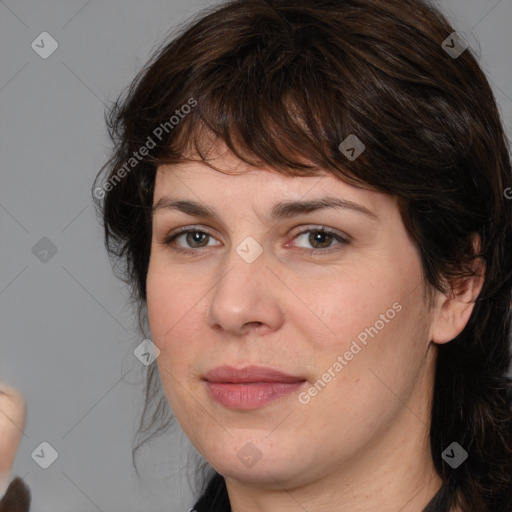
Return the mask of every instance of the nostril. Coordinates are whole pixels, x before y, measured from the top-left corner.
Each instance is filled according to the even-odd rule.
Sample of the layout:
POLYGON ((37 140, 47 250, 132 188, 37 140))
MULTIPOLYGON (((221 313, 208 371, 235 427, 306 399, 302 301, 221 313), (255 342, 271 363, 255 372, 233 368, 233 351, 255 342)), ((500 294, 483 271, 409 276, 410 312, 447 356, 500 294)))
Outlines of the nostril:
POLYGON ((264 323, 255 321, 253 322, 248 322, 245 324, 244 325, 242 329, 243 331, 248 330, 255 329, 257 330, 264 325, 262 324, 264 323))

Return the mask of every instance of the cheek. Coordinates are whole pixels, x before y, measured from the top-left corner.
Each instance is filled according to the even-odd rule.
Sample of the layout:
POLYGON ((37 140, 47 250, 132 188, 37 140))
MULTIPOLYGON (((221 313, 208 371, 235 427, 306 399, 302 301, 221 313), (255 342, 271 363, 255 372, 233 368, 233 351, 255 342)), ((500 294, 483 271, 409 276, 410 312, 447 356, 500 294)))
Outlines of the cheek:
POLYGON ((403 390, 414 381, 424 362, 425 351, 428 344, 427 335, 429 318, 423 303, 423 292, 420 264, 413 249, 410 260, 393 261, 390 257, 380 265, 346 273, 335 280, 324 280, 321 292, 309 282, 296 289, 299 297, 307 297, 308 312, 302 307, 291 308, 294 323, 299 326, 309 343, 308 349, 312 368, 318 379, 327 383, 328 391, 319 384, 323 398, 317 400, 318 405, 325 399, 337 407, 340 394, 345 397, 347 407, 358 409, 358 403, 352 403, 352 397, 365 397, 366 403, 375 403, 376 409, 389 394, 385 385, 379 381, 375 374, 379 376, 394 389, 403 390))
POLYGON ((165 272, 157 272, 156 266, 149 266, 146 285, 147 293, 147 309, 152 342, 159 348, 160 352, 157 362, 163 389, 170 407, 178 420, 187 416, 182 410, 182 405, 187 402, 184 389, 191 359, 195 350, 197 352, 194 342, 199 337, 193 333, 194 326, 187 315, 187 311, 192 307, 188 305, 188 299, 175 291, 179 289, 171 275, 165 272))
POLYGON ((179 274, 175 271, 170 271, 158 256, 152 260, 148 269, 146 284, 148 317, 153 340, 160 350, 168 350, 169 341, 187 326, 188 317, 192 316, 194 305, 198 302, 197 295, 192 287, 186 283, 179 283, 179 274))
MULTIPOLYGON (((351 311, 358 311, 353 318, 343 312, 338 324, 340 334, 337 344, 318 344, 313 352, 317 380, 301 396, 301 416, 304 420, 303 428, 332 433, 332 441, 327 448, 335 446, 346 457, 352 448, 363 446, 368 440, 391 424, 400 413, 404 403, 410 403, 411 397, 425 370, 425 340, 426 320, 418 301, 421 297, 419 293, 403 301, 403 296, 397 295, 402 309, 389 314, 388 323, 377 323, 380 313, 386 314, 393 302, 364 303, 371 313, 350 303, 351 311), (360 333, 364 334, 365 344, 358 338, 360 333)), ((423 404, 410 405, 419 417, 424 417, 423 404)))
POLYGON ((199 321, 203 314, 206 293, 193 277, 180 280, 180 276, 178 272, 169 271, 165 265, 157 260, 149 266, 146 285, 148 318, 153 342, 160 350, 160 355, 157 360, 160 370, 162 380, 167 381, 164 387, 173 393, 179 392, 179 384, 185 382, 191 376, 193 363, 204 348, 205 337, 204 332, 204 321, 199 321))
POLYGON ((293 288, 300 300, 290 300, 286 311, 295 325, 300 326, 309 341, 314 343, 317 349, 328 353, 334 350, 343 351, 348 349, 352 341, 359 338, 363 342, 370 337, 367 330, 376 324, 379 331, 388 329, 398 315, 396 309, 401 307, 397 304, 404 294, 401 283, 396 280, 383 278, 369 272, 363 272, 356 274, 347 274, 313 283, 309 280, 293 288), (378 286, 379 293, 375 293, 378 286))
POLYGON ((184 377, 175 371, 183 372, 185 368, 183 364, 183 354, 178 353, 176 349, 180 347, 185 348, 187 344, 172 344, 171 340, 183 325, 179 318, 184 316, 181 312, 182 299, 174 291, 175 287, 167 275, 156 272, 155 268, 150 265, 147 277, 147 310, 152 342, 161 350, 157 362, 162 382, 171 406, 175 405, 173 397, 176 386, 175 379, 179 382, 184 377))

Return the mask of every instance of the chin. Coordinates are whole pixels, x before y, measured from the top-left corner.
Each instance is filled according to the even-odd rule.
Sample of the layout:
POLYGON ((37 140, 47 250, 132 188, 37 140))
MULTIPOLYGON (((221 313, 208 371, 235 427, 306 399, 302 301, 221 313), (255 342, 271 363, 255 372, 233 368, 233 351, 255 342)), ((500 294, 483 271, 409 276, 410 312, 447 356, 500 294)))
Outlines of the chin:
POLYGON ((309 473, 307 461, 302 460, 297 456, 298 448, 284 450, 282 443, 268 443, 264 445, 245 440, 238 443, 232 443, 228 446, 219 444, 217 449, 203 455, 211 466, 220 474, 227 478, 231 478, 248 484, 261 485, 269 488, 282 489, 282 487, 293 487, 306 482, 309 473))
POLYGON ((296 475, 291 473, 291 468, 298 469, 293 466, 293 461, 289 461, 278 464, 262 463, 261 461, 251 468, 245 467, 232 461, 223 461, 216 466, 211 466, 220 474, 226 478, 230 478, 250 485, 261 486, 274 489, 280 489, 296 485, 295 481, 296 475))

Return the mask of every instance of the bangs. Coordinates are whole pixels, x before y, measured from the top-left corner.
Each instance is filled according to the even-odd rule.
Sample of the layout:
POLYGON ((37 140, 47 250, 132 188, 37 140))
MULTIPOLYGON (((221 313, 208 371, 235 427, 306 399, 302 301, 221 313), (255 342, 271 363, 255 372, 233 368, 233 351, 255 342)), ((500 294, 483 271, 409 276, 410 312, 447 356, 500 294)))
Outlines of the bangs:
MULTIPOLYGON (((154 163, 159 165, 197 158, 211 167, 220 171, 210 161, 212 148, 224 145, 240 160, 254 167, 265 166, 294 176, 311 176, 322 170, 330 172, 355 185, 367 183, 350 170, 353 165, 339 149, 340 143, 350 135, 356 135, 360 139, 369 139, 369 132, 364 129, 364 115, 359 114, 357 105, 361 102, 361 76, 368 75, 367 64, 354 53, 337 48, 326 57, 326 47, 318 42, 318 35, 310 31, 306 22, 293 28, 282 22, 277 26, 269 19, 253 33, 247 36, 235 52, 217 48, 217 55, 207 62, 196 61, 196 65, 188 71, 189 79, 178 98, 174 96, 173 109, 193 98, 198 104, 179 124, 162 144, 154 163)), ((366 102, 375 88, 368 83, 365 92, 366 102)), ((367 164, 363 153, 358 159, 358 167, 367 164)))
MULTIPOLYGON (((218 150, 223 146, 248 166, 269 168, 290 176, 313 176, 326 171, 354 184, 364 184, 362 180, 357 179, 342 162, 343 157, 338 147, 341 141, 338 132, 342 130, 342 121, 334 116, 332 110, 326 111, 326 105, 307 103, 308 89, 302 89, 302 96, 290 91, 274 91, 273 95, 265 96, 252 90, 249 82, 239 86, 246 92, 237 94, 228 90, 212 94, 208 91, 200 91, 197 95, 198 107, 177 127, 176 131, 163 148, 155 163, 159 165, 197 160, 220 172, 228 172, 215 166, 213 162, 218 156, 218 150)), ((280 83, 287 82, 286 77, 280 83)))

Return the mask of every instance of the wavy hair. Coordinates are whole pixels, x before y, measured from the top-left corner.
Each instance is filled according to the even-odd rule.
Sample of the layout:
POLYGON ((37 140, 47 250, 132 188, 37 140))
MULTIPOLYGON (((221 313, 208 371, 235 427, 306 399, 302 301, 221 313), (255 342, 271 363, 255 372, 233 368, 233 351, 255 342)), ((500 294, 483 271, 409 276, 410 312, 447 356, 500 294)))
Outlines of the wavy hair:
MULTIPOLYGON (((447 292, 454 283, 472 275, 475 258, 485 261, 485 280, 466 327, 455 339, 438 347, 431 417, 430 442, 434 465, 444 484, 425 511, 447 512, 458 505, 463 511, 508 512, 512 510, 512 389, 509 373, 512 284, 512 246, 511 203, 506 196, 512 189, 510 149, 493 93, 471 47, 458 56, 447 54, 445 41, 454 46, 453 29, 438 8, 422 0, 231 0, 201 12, 156 48, 150 60, 108 110, 105 118, 114 147, 111 157, 95 178, 93 197, 103 224, 105 245, 117 275, 129 285, 141 332, 147 338, 146 282, 152 233, 151 215, 156 167, 196 158, 215 169, 208 159, 208 142, 222 141, 238 158, 252 165, 265 164, 288 176, 313 176, 320 168, 357 187, 367 187, 398 197, 401 217, 421 259, 424 278, 430 289, 447 292), (456 440, 470 455, 457 470, 443 462, 442 451, 456 440), (339 149, 340 142, 355 133, 367 149, 351 162, 339 149), (476 234, 481 242, 476 251, 471 241, 476 234)), ((146 398, 133 455, 150 437, 168 430, 172 416, 162 391, 156 364, 148 368, 145 390, 146 398)), ((224 510, 229 507, 223 477, 214 474, 196 510, 224 510)))

